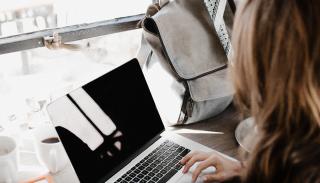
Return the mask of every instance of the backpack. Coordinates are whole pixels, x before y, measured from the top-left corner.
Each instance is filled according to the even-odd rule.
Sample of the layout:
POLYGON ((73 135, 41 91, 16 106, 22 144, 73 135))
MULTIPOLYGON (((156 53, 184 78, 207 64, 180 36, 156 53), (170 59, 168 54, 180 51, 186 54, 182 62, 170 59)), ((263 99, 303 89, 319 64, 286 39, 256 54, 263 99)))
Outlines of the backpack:
MULTIPOLYGON (((205 2, 202 0, 175 0, 149 6, 146 16, 139 24, 142 28, 142 37, 141 46, 137 56, 161 117, 164 122, 168 125, 177 125, 194 123, 214 116, 220 113, 226 109, 232 101, 233 97, 233 90, 230 82, 227 76, 228 56, 230 47, 221 41, 228 38, 223 37, 221 32, 215 28, 215 20, 218 16, 214 11, 214 6, 210 4, 210 0, 205 2)), ((225 25, 225 30, 232 30, 233 14, 228 3, 221 3, 225 0, 217 0, 219 11, 215 12, 223 12, 219 21, 225 25)), ((224 33, 228 35, 231 33, 224 33)))

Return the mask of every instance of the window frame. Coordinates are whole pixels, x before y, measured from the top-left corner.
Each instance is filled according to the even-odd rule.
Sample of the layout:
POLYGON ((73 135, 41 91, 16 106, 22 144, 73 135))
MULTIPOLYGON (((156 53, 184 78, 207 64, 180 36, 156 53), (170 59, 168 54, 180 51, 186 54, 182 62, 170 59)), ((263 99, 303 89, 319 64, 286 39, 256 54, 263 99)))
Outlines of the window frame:
POLYGON ((53 36, 54 33, 58 33, 61 38, 61 43, 65 43, 85 39, 116 33, 126 31, 137 29, 137 23, 146 15, 142 14, 130 16, 117 18, 109 20, 81 24, 62 27, 58 28, 46 29, 29 33, 24 33, 7 37, 0 38, 0 55, 3 54, 37 48, 45 46, 44 38, 49 36, 53 36))
MULTIPOLYGON (((53 36, 54 33, 58 33, 61 38, 61 43, 64 43, 86 39, 106 35, 131 30, 138 29, 137 24, 139 21, 145 17, 145 14, 132 15, 134 16, 121 17, 109 20, 81 24, 62 27, 55 28, 36 31, 29 33, 24 33, 7 37, 0 38, 0 55, 9 53, 22 51, 41 47, 45 47, 44 38, 49 36, 53 36)), ((229 4, 234 12, 236 8, 236 4, 234 0, 228 0, 229 4)), ((160 0, 152 0, 152 3, 156 3, 160 0)))

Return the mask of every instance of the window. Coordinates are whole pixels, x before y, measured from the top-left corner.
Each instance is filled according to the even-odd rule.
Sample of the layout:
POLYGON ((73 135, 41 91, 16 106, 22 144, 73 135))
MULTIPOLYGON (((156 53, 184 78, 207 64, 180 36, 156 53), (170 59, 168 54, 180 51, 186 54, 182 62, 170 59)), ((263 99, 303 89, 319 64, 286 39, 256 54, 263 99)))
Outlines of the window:
POLYGON ((150 4, 151 0, 140 0, 136 1, 128 0, 107 0, 103 1, 99 0, 67 0, 69 1, 61 0, 9 0, 1 3, 0 12, 0 28, 1 26, 0 36, 2 37, 40 30, 51 28, 61 27, 79 24, 88 23, 112 19, 114 18, 130 16, 140 14, 145 12, 147 6, 150 4))
POLYGON ((13 0, 2 3, 0 10, 0 101, 0 133, 6 125, 23 128, 48 120, 44 108, 50 101, 71 90, 97 77, 134 57, 139 47, 141 36, 141 30, 136 29, 137 22, 141 19, 148 5, 153 2, 149 0, 140 0, 136 1, 128 0, 108 0, 104 1, 92 0, 77 1, 73 0, 64 1, 60 0, 13 0), (76 46, 76 50, 61 49, 55 50, 50 50, 44 47, 43 37, 51 37, 54 33, 58 33, 62 42, 67 42, 76 46))

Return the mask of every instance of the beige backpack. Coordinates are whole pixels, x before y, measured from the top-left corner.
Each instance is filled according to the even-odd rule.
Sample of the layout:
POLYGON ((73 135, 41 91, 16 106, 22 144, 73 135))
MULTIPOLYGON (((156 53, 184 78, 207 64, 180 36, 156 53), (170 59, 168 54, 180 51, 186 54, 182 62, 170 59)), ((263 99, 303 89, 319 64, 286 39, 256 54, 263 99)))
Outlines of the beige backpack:
POLYGON ((221 41, 226 40, 216 28, 215 20, 220 16, 219 22, 226 26, 224 34, 229 35, 232 27, 233 19, 233 14, 229 5, 225 0, 218 0, 217 12, 215 13, 214 6, 210 7, 210 0, 205 2, 202 0, 175 0, 150 6, 147 13, 146 18, 141 21, 140 25, 143 29, 143 36, 140 50, 137 57, 140 63, 144 73, 162 120, 169 125, 186 124, 197 122, 211 117, 220 113, 228 107, 233 98, 233 91, 227 75, 228 58, 230 47, 229 41, 229 49, 221 41), (224 52, 227 48, 229 52, 224 52))

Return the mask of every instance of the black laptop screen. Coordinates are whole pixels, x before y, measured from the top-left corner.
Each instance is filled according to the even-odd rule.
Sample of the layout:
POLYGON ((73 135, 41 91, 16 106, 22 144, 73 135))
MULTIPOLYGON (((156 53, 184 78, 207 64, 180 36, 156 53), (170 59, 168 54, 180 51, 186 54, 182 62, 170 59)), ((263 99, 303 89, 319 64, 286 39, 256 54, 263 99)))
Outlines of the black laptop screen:
POLYGON ((64 147, 81 182, 88 183, 98 182, 107 175, 132 155, 140 148, 162 131, 164 128, 137 60, 133 60, 81 87, 58 99, 49 105, 47 109, 52 121, 55 126, 64 147))

